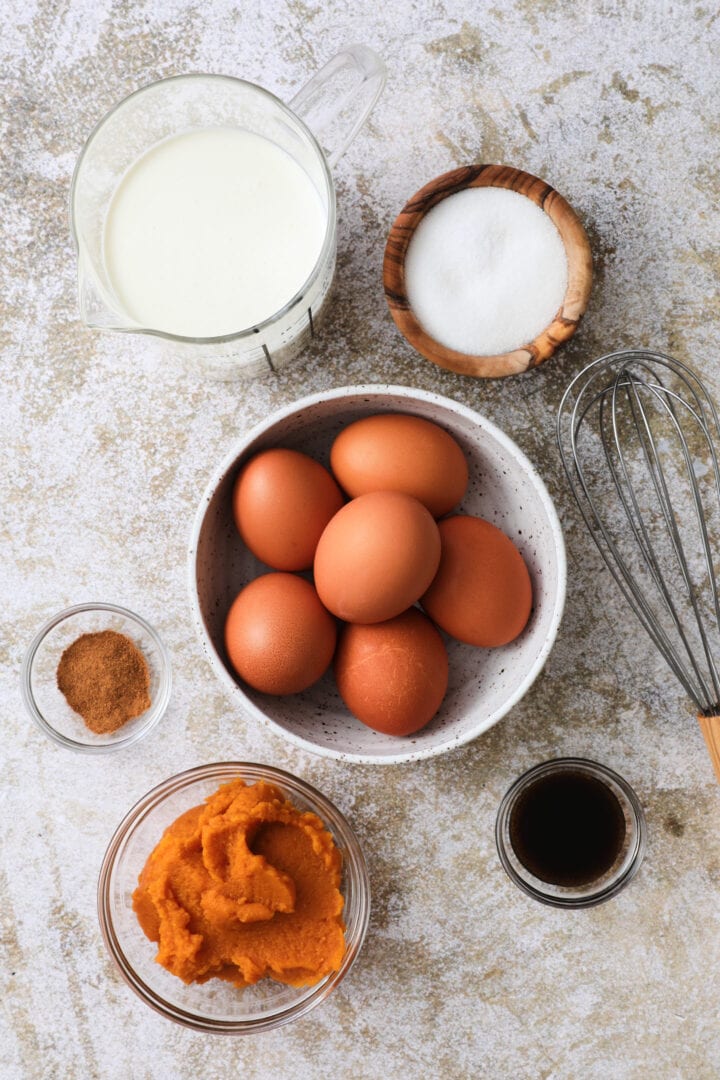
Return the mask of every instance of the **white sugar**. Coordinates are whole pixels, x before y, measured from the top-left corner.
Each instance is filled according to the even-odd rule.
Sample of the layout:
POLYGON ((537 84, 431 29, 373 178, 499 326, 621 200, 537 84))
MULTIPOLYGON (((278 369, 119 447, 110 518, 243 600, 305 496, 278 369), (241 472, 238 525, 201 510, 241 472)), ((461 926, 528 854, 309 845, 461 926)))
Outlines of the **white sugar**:
POLYGON ((530 342, 550 324, 561 307, 568 283, 567 259, 560 234, 548 215, 527 197, 505 188, 468 188, 439 202, 421 221, 409 245, 405 260, 405 284, 410 307, 427 333, 439 343, 451 349, 471 355, 492 355, 507 352, 530 342))

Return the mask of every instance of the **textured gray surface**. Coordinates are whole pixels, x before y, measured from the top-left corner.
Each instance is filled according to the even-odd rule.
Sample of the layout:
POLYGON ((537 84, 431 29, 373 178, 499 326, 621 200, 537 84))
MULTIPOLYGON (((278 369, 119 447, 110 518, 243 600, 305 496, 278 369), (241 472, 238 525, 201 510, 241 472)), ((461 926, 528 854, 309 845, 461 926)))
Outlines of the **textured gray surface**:
POLYGON ((715 345, 719 320, 718 21, 713 5, 665 2, 419 3, 215 3, 9 0, 0 13, 2 89, 2 502, 3 668, 2 888, 3 1004, 8 1030, 0 1036, 0 1072, 3 1077, 298 1077, 402 1077, 705 1078, 720 1074, 717 971, 720 965, 720 797, 690 708, 618 601, 564 487, 551 432, 562 387, 583 361, 617 346, 654 345, 697 363, 718 393, 715 345), (346 765, 302 753, 238 715, 204 659, 189 618, 185 562, 190 521, 208 476, 234 439, 261 416, 305 393, 365 381, 405 382, 449 395, 485 413, 511 434, 535 462, 557 500, 569 547, 569 592, 565 619, 545 673, 519 707, 482 739, 443 758, 390 769, 346 765), (242 75, 288 97, 338 48, 358 39, 382 52, 391 71, 386 93, 367 127, 337 169, 340 254, 335 300, 320 337, 293 370, 253 386, 208 384, 175 373, 145 340, 87 332, 78 322, 66 207, 73 164, 90 126, 121 96, 158 76, 201 69, 242 75), (95 880, 107 841, 127 808, 162 777, 201 762, 237 758, 285 766, 320 787, 348 814, 367 850, 375 896, 370 935, 358 963, 335 997, 298 1025, 246 1040, 211 1039, 174 1026, 151 1013, 120 981, 104 952, 95 915, 95 880), (455 165, 478 160, 507 162, 547 178, 575 205, 589 229, 598 277, 585 323, 570 346, 538 372, 484 385, 431 368, 399 340, 383 303, 380 275, 384 238, 399 206, 425 181, 455 165), (166 720, 147 742, 119 756, 88 762, 55 748, 30 725, 19 702, 18 671, 24 648, 43 618, 66 604, 96 597, 128 605, 155 623, 173 653, 176 687, 166 720), (506 881, 493 849, 492 825, 500 797, 517 772, 558 752, 594 756, 626 775, 643 799, 650 827, 647 860, 634 884, 611 904, 587 912, 565 913, 532 904, 506 881))

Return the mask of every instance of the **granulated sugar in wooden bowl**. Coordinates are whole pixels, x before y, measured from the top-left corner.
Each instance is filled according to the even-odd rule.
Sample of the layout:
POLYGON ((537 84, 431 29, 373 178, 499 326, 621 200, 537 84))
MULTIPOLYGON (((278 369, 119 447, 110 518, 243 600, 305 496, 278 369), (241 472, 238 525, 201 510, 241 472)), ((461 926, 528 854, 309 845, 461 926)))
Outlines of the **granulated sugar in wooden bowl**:
POLYGON ((474 165, 455 169, 431 181, 408 201, 392 227, 386 246, 383 272, 385 293, 394 321, 409 343, 427 359, 454 372, 481 377, 497 377, 523 372, 543 362, 574 333, 588 302, 592 279, 592 260, 587 234, 573 209, 549 184, 525 172, 500 165, 474 165))

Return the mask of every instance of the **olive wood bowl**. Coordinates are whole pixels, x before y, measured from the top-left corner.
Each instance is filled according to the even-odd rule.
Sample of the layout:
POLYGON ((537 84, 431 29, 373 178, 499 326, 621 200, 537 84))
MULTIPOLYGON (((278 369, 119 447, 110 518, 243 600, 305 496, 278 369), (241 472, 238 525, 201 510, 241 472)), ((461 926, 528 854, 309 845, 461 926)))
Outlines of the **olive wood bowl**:
POLYGON ((457 373, 485 378, 501 377, 522 372, 537 366, 552 355, 557 347, 573 335, 586 308, 592 283, 592 258, 588 238, 578 217, 566 200, 546 182, 526 172, 506 166, 481 164, 461 167, 445 173, 426 184, 405 205, 392 226, 385 249, 383 275, 385 295, 394 321, 409 343, 428 360, 457 373), (415 230, 425 215, 441 200, 469 187, 496 187, 509 189, 526 196, 547 213, 560 233, 565 249, 568 265, 568 287, 561 307, 548 327, 532 341, 510 352, 497 355, 471 355, 445 347, 430 336, 419 323, 410 306, 405 289, 405 256, 415 230))

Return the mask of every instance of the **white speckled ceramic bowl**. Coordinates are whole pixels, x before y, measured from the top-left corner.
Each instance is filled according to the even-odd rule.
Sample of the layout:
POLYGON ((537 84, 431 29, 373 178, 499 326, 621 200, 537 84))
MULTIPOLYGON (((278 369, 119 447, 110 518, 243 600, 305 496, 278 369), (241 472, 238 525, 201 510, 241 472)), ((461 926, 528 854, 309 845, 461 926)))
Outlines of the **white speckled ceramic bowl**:
POLYGON ((455 401, 416 389, 394 386, 361 386, 333 390, 297 401, 257 425, 234 447, 212 477, 195 517, 189 552, 190 591, 196 624, 210 663, 245 713, 269 725, 294 743, 325 756, 365 763, 399 763, 438 755, 474 739, 500 720, 524 695, 544 665, 556 635, 565 602, 566 563, 562 532, 551 498, 533 466, 515 444, 491 422, 455 401), (459 511, 488 519, 507 533, 519 547, 531 572, 535 602, 528 626, 515 643, 497 650, 477 649, 446 637, 450 663, 449 688, 440 710, 431 723, 411 736, 396 738, 368 729, 348 712, 335 687, 332 671, 303 694, 276 698, 252 690, 238 679, 228 662, 223 643, 224 622, 231 603, 243 585, 267 569, 243 546, 232 518, 231 493, 240 466, 257 451, 279 445, 304 451, 327 465, 332 442, 340 430, 357 418, 381 412, 404 412, 427 418, 445 428, 460 444, 468 458, 470 482, 459 511))

